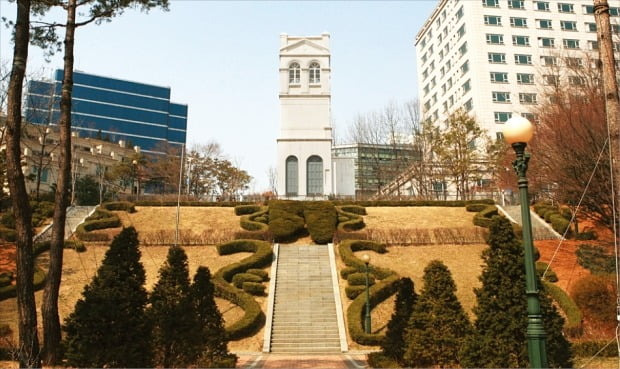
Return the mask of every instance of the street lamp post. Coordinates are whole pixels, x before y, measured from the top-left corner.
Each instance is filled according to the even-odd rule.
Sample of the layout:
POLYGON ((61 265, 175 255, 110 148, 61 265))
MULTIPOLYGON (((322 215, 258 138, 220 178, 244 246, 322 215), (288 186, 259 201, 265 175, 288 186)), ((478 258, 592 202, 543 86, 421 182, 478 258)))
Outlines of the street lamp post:
POLYGON ((370 256, 367 254, 365 254, 361 257, 365 264, 365 284, 366 300, 365 323, 364 325, 365 333, 370 334, 371 332, 371 320, 370 309, 369 286, 369 268, 370 256))
POLYGON ((527 143, 532 137, 534 128, 526 118, 519 116, 515 116, 506 122, 503 133, 507 143, 511 144, 516 154, 516 159, 513 163, 513 167, 518 177, 518 182, 522 220, 523 242, 525 257, 526 289, 528 320, 527 328, 528 354, 531 368, 548 368, 546 350, 546 334, 544 330, 539 297, 539 292, 536 280, 533 245, 532 231, 529 206, 528 183, 526 175, 530 155, 525 150, 527 143))

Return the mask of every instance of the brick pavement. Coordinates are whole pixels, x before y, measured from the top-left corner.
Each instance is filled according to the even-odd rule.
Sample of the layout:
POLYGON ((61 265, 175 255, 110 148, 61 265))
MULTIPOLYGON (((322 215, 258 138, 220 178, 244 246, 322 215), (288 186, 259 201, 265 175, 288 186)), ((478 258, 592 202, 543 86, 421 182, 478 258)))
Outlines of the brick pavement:
POLYGON ((361 353, 329 354, 299 354, 295 355, 285 354, 247 353, 245 354, 238 354, 239 358, 237 365, 238 368, 251 369, 309 368, 351 369, 363 369, 368 368, 366 361, 366 354, 361 353))

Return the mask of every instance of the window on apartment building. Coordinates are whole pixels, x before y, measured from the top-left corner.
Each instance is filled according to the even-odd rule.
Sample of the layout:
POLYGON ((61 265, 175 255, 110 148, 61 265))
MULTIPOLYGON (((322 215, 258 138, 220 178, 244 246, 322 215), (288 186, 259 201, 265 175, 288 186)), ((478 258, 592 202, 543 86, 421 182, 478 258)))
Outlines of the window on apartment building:
POLYGON ((437 37, 438 41, 438 44, 442 42, 443 40, 443 36, 440 34, 439 33, 437 37))
POLYGON ((579 40, 575 39, 563 39, 563 47, 567 49, 578 49, 580 48, 579 44, 579 40))
POLYGON ((612 33, 616 34, 620 33, 620 25, 618 24, 611 24, 611 29, 612 33))
POLYGON ((536 93, 519 93, 519 100, 521 104, 537 104, 537 97, 536 93))
POLYGON ((428 59, 428 54, 426 53, 424 53, 421 59, 423 63, 427 63, 426 62, 428 59))
POLYGON ((446 83, 442 84, 441 89, 443 94, 445 94, 447 90, 446 88, 446 84, 444 84, 446 83))
POLYGON ((428 76, 428 71, 426 68, 423 72, 423 79, 426 79, 428 76))
POLYGON ((445 74, 445 67, 441 67, 440 70, 440 74, 442 78, 445 74))
POLYGON ((620 51, 620 44, 619 42, 614 42, 613 45, 614 52, 615 51, 617 52, 620 51))
POLYGON ((437 78, 433 77, 430 82, 431 86, 431 88, 434 88, 436 85, 436 79, 437 78))
POLYGON ((584 77, 578 76, 568 76, 568 81, 570 85, 575 86, 584 86, 586 81, 584 77))
POLYGON ((536 10, 541 11, 550 11, 550 9, 549 2, 545 1, 536 1, 534 2, 535 8, 536 10))
POLYGON ((428 111, 430 108, 430 101, 426 101, 428 102, 425 102, 424 107, 424 111, 428 111))
POLYGON ((465 30, 465 24, 463 24, 458 30, 457 32, 458 36, 459 39, 464 36, 466 31, 465 30))
POLYGON ((530 46, 529 36, 512 36, 512 44, 515 46, 530 46))
POLYGON ((462 64, 460 68, 462 75, 466 74, 469 70, 469 64, 468 60, 462 64))
POLYGON ((490 72, 490 78, 491 82, 496 83, 508 83, 508 73, 504 72, 490 72))
POLYGON ((427 39, 423 38, 420 43, 422 49, 423 48, 426 46, 426 40, 427 39))
POLYGON ((509 119, 512 117, 512 113, 508 112, 494 112, 494 119, 495 123, 504 123, 509 119))
POLYGON ((448 26, 444 27, 444 28, 442 32, 442 33, 445 38, 448 34, 448 26))
POLYGON ((543 75, 543 81, 544 81, 546 85, 554 86, 558 86, 559 84, 559 76, 557 75, 543 75))
POLYGON ((438 112, 439 111, 435 110, 432 115, 433 116, 433 120, 435 121, 438 120, 438 112))
POLYGON ((565 31, 577 31, 577 23, 574 21, 560 21, 561 29, 565 31))
POLYGON ((532 63, 531 55, 525 54, 515 54, 514 56, 515 60, 515 64, 524 65, 531 65, 532 63))
POLYGON ((465 42, 458 48, 460 56, 463 56, 467 51, 467 42, 465 42))
POLYGON ((462 5, 456 13, 456 17, 458 21, 459 20, 463 17, 464 14, 463 7, 462 5))
POLYGON ((508 7, 512 9, 523 9, 525 8, 523 0, 508 0, 508 7))
POLYGON ((454 97, 452 96, 450 96, 448 100, 449 105, 450 109, 454 104, 454 97))
POLYGON ((548 48, 554 48, 555 46, 555 42, 554 38, 539 37, 538 39, 539 41, 539 47, 548 48))
POLYGON ((451 88, 453 84, 452 79, 452 77, 448 78, 447 82, 446 80, 447 88, 449 89, 451 88))
POLYGON ((552 20, 548 19, 537 19, 536 21, 538 29, 552 29, 552 20))
POLYGON ((517 73, 517 83, 520 84, 534 84, 534 76, 533 74, 523 73, 517 73))
POLYGON ((588 43, 589 49, 592 50, 598 50, 598 43, 597 41, 589 40, 588 43))
POLYGON ((527 119, 531 122, 538 122, 538 116, 537 114, 529 113, 521 113, 521 116, 527 119))
POLYGON ((610 16, 619 16, 620 14, 620 8, 616 7, 611 7, 610 6, 609 11, 610 16))
POLYGON ((444 113, 447 112, 448 108, 447 101, 444 101, 442 105, 443 110, 442 110, 444 113))
POLYGON ((588 22, 586 22, 585 25, 587 31, 590 32, 596 32, 597 30, 597 28, 596 23, 588 22))
POLYGON ((437 94, 433 94, 432 99, 432 104, 435 104, 437 101, 437 94))
POLYGON ((435 63, 433 60, 429 65, 429 70, 431 73, 434 69, 435 67, 435 63))
POLYGON ((463 106, 464 110, 468 112, 472 110, 473 108, 473 101, 471 98, 467 100, 463 106))
POLYGON ((499 0, 482 0, 482 2, 483 6, 488 7, 499 7, 499 0))
POLYGON ((449 72, 451 68, 451 62, 452 61, 448 60, 445 65, 447 73, 448 72, 449 72))
POLYGON ((504 43, 503 35, 499 34, 486 34, 486 40, 487 44, 501 45, 505 44, 504 43))
POLYGON ((443 61, 444 53, 442 49, 439 53, 439 58, 440 62, 442 59, 443 61))
POLYGON ((486 25, 501 26, 502 24, 501 20, 501 16, 484 15, 484 24, 486 25))
POLYGON ((541 64, 545 66, 553 66, 557 65, 557 58, 554 56, 541 56, 540 59, 541 64))
POLYGON ((581 58, 571 57, 567 57, 566 56, 565 61, 566 66, 570 67, 574 67, 574 68, 583 66, 583 61, 581 58))
POLYGON ((523 28, 527 27, 527 20, 526 18, 516 17, 510 17, 510 25, 513 27, 523 28))
POLYGON ((558 10, 558 12, 563 13, 574 13, 574 5, 570 3, 559 3, 557 4, 558 10))
POLYGON ((424 91, 424 95, 427 95, 429 93, 430 89, 429 85, 427 85, 429 84, 425 85, 423 91, 424 91))
POLYGON ((489 63, 494 63, 505 64, 506 62, 506 60, 505 53, 488 53, 488 59, 489 63))
POLYGON ((594 6, 592 5, 583 5, 583 8, 584 14, 594 14, 594 6))
POLYGON ((447 44, 444 47, 445 56, 446 55, 448 55, 450 47, 449 49, 449 46, 451 45, 447 44))
POLYGON ((505 92, 493 91, 492 94, 492 101, 498 103, 510 103, 511 101, 509 92, 505 92))
POLYGON ((462 86, 463 91, 463 95, 464 95, 469 91, 471 90, 471 84, 470 80, 467 80, 462 86))

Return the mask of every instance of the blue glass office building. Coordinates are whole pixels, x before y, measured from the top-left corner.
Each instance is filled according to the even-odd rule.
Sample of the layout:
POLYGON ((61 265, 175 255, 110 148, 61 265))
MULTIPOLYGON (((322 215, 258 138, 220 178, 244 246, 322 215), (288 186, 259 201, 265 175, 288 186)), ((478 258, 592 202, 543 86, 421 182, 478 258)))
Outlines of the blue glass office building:
MULTIPOLYGON (((94 75, 75 71, 72 101, 72 129, 79 132, 80 137, 93 137, 107 139, 114 141, 125 140, 127 144, 140 146, 141 150, 148 153, 161 153, 166 144, 179 145, 186 143, 187 105, 170 102, 170 88, 94 75)), ((63 74, 63 70, 56 70, 53 81, 30 81, 25 106, 25 117, 27 121, 37 124, 56 124, 59 119, 59 104, 63 74)))

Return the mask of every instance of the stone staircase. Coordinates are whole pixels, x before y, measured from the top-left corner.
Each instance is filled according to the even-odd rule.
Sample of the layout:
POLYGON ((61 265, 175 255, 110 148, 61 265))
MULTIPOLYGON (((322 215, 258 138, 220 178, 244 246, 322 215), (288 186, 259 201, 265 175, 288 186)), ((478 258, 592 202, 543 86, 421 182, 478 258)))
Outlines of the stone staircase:
MULTIPOLYGON (((532 227, 532 231, 534 240, 545 240, 560 239, 561 235, 556 232, 542 219, 537 215, 534 211, 530 210, 530 215, 532 227)), ((507 205, 502 207, 498 206, 508 215, 515 221, 516 221, 520 226, 522 222, 520 205, 507 205)))
POLYGON ((311 245, 307 246, 293 245, 279 245, 271 337, 271 353, 341 353, 336 303, 333 288, 328 246, 324 245, 311 245))

